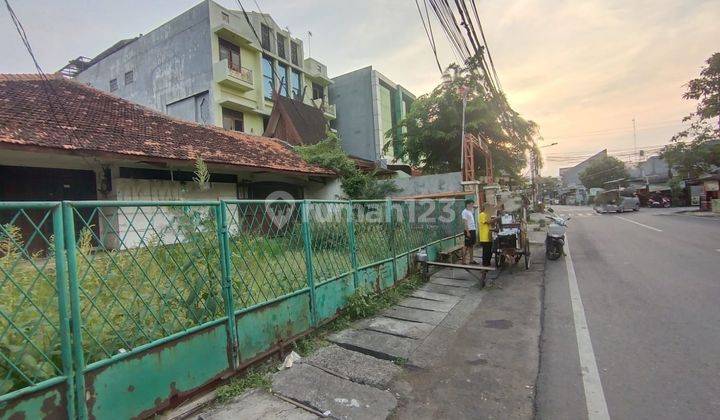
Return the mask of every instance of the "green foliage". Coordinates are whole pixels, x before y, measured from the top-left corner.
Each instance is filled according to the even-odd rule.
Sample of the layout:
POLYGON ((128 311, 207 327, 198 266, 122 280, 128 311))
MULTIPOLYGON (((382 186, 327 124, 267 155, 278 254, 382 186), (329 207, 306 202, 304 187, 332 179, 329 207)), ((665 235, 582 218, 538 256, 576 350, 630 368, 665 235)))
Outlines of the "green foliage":
POLYGON ((557 191, 561 184, 560 178, 551 176, 545 177, 540 176, 537 181, 538 187, 540 192, 550 192, 557 191))
POLYGON ((720 142, 711 142, 709 138, 704 138, 699 136, 695 132, 693 141, 676 141, 671 144, 665 146, 660 156, 682 177, 692 178, 710 170, 713 166, 720 166, 720 142))
MULTIPOLYGON (((88 223, 78 233, 76 250, 83 347, 86 363, 92 363, 215 319, 225 314, 220 277, 220 261, 215 213, 211 208, 200 206, 171 206, 124 207, 120 203, 116 210, 124 233, 111 233, 109 229, 97 229, 89 222, 96 219, 76 213, 76 220, 88 223), (118 243, 126 232, 145 234, 141 243, 118 243), (95 236, 99 230, 106 233, 102 239, 95 236)), ((55 285, 56 274, 52 249, 29 255, 24 254, 30 236, 12 224, 0 225, 0 311, 10 317, 0 320, 0 330, 5 330, 11 321, 17 328, 8 328, 0 346, 0 354, 11 357, 19 373, 6 362, 0 363, 0 395, 61 374, 60 340, 57 329, 58 307, 55 285)), ((236 310, 307 287, 306 265, 300 223, 295 223, 280 231, 269 226, 262 202, 246 208, 231 207, 229 232, 232 291, 236 310)), ((358 261, 365 265, 391 257, 390 238, 394 236, 398 253, 459 232, 456 220, 441 224, 397 222, 390 231, 381 211, 375 221, 359 218, 354 223, 358 261)), ((316 283, 348 271, 350 266, 346 204, 312 203, 310 207, 341 208, 336 219, 322 222, 311 217, 313 262, 316 283)), ((364 290, 351 299, 349 311, 330 324, 332 328, 342 328, 358 317, 367 316, 393 304, 420 284, 417 277, 382 293, 364 290)), ((373 209, 379 204, 357 202, 352 204, 357 212, 373 209)), ((305 353, 322 344, 321 338, 300 345, 305 353)), ((459 202, 453 212, 457 215, 463 203, 459 202)))
MULTIPOLYGON (((612 156, 608 156, 594 160, 579 175, 580 180, 586 188, 608 188, 607 182, 622 179, 628 179, 629 173, 622 161, 612 156)), ((619 185, 626 185, 626 181, 620 181, 619 185)))
POLYGON ((336 134, 330 132, 325 140, 312 145, 302 146, 297 147, 296 150, 304 160, 309 163, 333 170, 340 176, 343 190, 349 199, 377 199, 384 198, 399 190, 391 180, 382 180, 377 178, 377 174, 373 172, 369 173, 363 172, 357 168, 353 160, 349 158, 341 148, 339 139, 336 134))
POLYGON ((720 53, 714 53, 706 62, 707 66, 702 69, 699 77, 688 82, 688 88, 683 97, 685 99, 698 101, 696 111, 683 119, 684 122, 690 122, 690 126, 678 133, 671 139, 672 144, 665 146, 661 153, 661 157, 667 161, 668 165, 682 177, 692 178, 710 170, 714 166, 720 166, 720 112, 720 53), (717 119, 717 126, 714 126, 713 119, 717 119))
MULTIPOLYGON (((533 139, 538 136, 537 126, 534 122, 523 119, 519 114, 511 109, 504 97, 493 97, 486 91, 479 77, 475 63, 463 68, 454 65, 449 68, 455 73, 452 80, 438 86, 430 93, 415 99, 406 117, 398 125, 407 129, 402 141, 403 156, 413 165, 422 168, 424 173, 442 173, 460 170, 462 119, 462 97, 457 90, 462 86, 468 86, 466 116, 466 132, 478 135, 489 144, 496 174, 510 175, 513 185, 519 181, 521 171, 526 165, 526 152, 532 149, 533 139)), ((484 170, 484 159, 479 153, 475 160, 481 175, 484 170)))
POLYGON ((209 180, 210 182, 210 173, 206 164, 200 155, 198 156, 195 163, 195 169, 194 174, 193 181, 197 183, 201 191, 207 191, 210 187, 209 180))
POLYGON ((326 139, 315 144, 303 146, 299 146, 295 149, 302 158, 309 163, 333 170, 343 177, 352 176, 357 170, 354 163, 341 148, 340 141, 336 134, 330 132, 326 139))
MULTIPOLYGON (((701 119, 706 120, 720 117, 720 52, 716 52, 709 57, 706 61, 706 66, 702 69, 698 78, 689 81, 687 90, 683 96, 684 99, 698 100, 696 115, 701 119)), ((720 129, 720 120, 717 127, 720 129)))
POLYGON ((671 204, 676 206, 683 205, 681 198, 682 193, 683 189, 682 179, 678 176, 674 176, 667 182, 671 190, 671 204))
POLYGON ((217 402, 222 404, 227 402, 233 398, 242 394, 248 390, 257 388, 262 389, 269 390, 271 386, 270 374, 272 371, 272 363, 266 362, 265 364, 251 368, 242 375, 234 378, 227 384, 222 386, 217 389, 217 402))

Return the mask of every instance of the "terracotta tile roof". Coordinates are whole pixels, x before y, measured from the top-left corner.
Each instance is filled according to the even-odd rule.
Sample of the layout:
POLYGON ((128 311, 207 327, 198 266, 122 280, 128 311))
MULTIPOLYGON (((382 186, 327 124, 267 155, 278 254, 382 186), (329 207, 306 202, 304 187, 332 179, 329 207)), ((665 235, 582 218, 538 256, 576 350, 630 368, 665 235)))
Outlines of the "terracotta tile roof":
POLYGON ((49 81, 46 85, 37 74, 0 74, 0 145, 28 146, 75 151, 116 154, 146 159, 193 160, 199 155, 207 162, 278 171, 322 175, 335 175, 332 171, 308 164, 292 150, 272 139, 181 121, 57 75, 48 75, 49 81), (50 101, 47 94, 52 94, 55 99, 50 101), (61 109, 59 103, 65 104, 61 109))

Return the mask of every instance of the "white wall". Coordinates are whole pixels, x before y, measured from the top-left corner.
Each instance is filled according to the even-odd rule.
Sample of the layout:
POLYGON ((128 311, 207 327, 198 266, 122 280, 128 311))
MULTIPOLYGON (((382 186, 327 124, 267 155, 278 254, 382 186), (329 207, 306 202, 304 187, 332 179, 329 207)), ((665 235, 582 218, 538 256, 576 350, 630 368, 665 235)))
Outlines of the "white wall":
MULTIPOLYGON (((134 207, 127 207, 115 208, 108 208, 105 213, 109 220, 115 219, 114 223, 116 227, 117 235, 122 241, 122 247, 117 240, 114 245, 123 248, 133 248, 145 244, 161 242, 167 244, 183 240, 183 236, 177 229, 180 220, 188 217, 194 220, 199 220, 208 216, 208 212, 214 211, 208 206, 200 206, 134 207)), ((211 183, 210 189, 206 191, 201 191, 196 183, 161 180, 143 180, 122 178, 114 180, 118 200, 152 201, 167 200, 205 200, 236 199, 236 183, 211 183)))
POLYGON ((305 198, 309 199, 328 200, 346 199, 346 196, 341 186, 341 182, 339 178, 327 180, 325 184, 317 183, 311 183, 304 188, 305 198))

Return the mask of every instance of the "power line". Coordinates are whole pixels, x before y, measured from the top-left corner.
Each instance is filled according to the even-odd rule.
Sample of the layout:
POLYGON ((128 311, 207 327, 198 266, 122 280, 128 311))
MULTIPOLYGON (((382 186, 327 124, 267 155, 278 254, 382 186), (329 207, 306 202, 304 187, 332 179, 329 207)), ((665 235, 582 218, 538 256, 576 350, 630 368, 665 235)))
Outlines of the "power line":
MULTIPOLYGON (((589 137, 598 136, 607 136, 620 134, 624 132, 630 132, 633 130, 631 126, 626 127, 619 127, 593 131, 579 134, 573 134, 565 136, 546 136, 550 139, 568 139, 589 137)), ((657 128, 676 126, 682 125, 682 122, 677 122, 677 120, 665 120, 642 126, 636 128, 640 131, 649 130, 657 128)))
MULTIPOLYGON (((419 5, 418 0, 414 0, 424 29, 432 50, 436 63, 441 74, 443 73, 442 67, 439 60, 435 43, 434 38, 432 34, 432 29, 431 25, 429 30, 427 26, 426 27, 425 19, 419 5)), ((427 2, 423 1, 426 9, 427 14, 427 2)), ((429 15, 428 17, 428 24, 430 24, 429 15)))

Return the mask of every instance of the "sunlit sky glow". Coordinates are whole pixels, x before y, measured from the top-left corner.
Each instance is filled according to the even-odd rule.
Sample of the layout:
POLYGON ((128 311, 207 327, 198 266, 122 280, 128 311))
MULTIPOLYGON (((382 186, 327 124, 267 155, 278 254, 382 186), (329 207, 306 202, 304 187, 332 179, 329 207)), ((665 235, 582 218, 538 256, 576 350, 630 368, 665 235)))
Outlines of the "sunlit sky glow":
MULTIPOLYGON (((685 83, 697 74, 705 59, 720 48, 720 1, 684 0, 586 0, 569 1, 553 0, 476 0, 500 80, 512 106, 527 118, 538 122, 546 144, 558 141, 558 145, 542 149, 548 159, 542 174, 557 175, 557 170, 604 148, 620 154, 633 150, 632 118, 637 120, 637 143, 639 149, 665 144, 681 127, 681 118, 693 110, 693 103, 681 99, 685 83)), ((258 0, 259 7, 304 40, 312 30, 311 55, 326 63, 331 77, 369 65, 419 95, 429 91, 441 80, 413 0, 378 1, 322 0, 291 1, 279 0, 258 0)), ((199 2, 195 0, 62 1, 17 0, 11 1, 28 34, 42 66, 47 71, 59 70, 71 57, 95 55, 118 40, 149 31, 199 2)), ((33 72, 34 68, 3 7, 0 11, 0 73, 33 72)), ((453 60, 447 43, 435 26, 441 64, 446 65, 453 60)), ((220 0, 219 4, 236 9, 234 0, 220 0)), ((258 10, 255 2, 244 0, 246 9, 258 10)))

